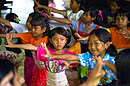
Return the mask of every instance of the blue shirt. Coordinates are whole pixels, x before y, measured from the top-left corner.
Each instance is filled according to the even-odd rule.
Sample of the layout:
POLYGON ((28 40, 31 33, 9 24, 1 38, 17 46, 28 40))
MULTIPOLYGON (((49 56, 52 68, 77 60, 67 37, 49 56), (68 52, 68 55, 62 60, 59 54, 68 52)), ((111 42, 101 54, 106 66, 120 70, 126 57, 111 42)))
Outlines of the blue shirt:
MULTIPOLYGON (((81 66, 87 66, 90 71, 92 71, 92 70, 95 66, 96 65, 96 61, 92 59, 93 57, 93 55, 88 52, 82 54, 78 54, 78 55, 80 62, 81 66)), ((116 81, 116 75, 106 66, 101 67, 104 69, 105 73, 105 78, 106 78, 103 83, 105 84, 109 83, 113 82, 111 81, 115 79, 116 81)), ((115 64, 115 57, 110 56, 108 53, 104 56, 103 61, 107 61, 112 63, 115 64)), ((101 85, 101 83, 98 84, 101 85)))

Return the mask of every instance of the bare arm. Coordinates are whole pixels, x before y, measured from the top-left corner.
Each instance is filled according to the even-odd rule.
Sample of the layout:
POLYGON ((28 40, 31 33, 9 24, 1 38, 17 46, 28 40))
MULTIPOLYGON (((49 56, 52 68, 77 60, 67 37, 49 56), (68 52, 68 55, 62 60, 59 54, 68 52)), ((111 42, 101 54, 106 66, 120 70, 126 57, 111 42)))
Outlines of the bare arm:
POLYGON ((68 24, 72 24, 72 21, 68 20, 70 19, 62 18, 57 18, 49 16, 48 17, 49 19, 57 21, 63 23, 68 24))
MULTIPOLYGON (((17 34, 18 33, 7 33, 12 35, 12 38, 19 38, 17 34)), ((5 38, 7 34, 6 33, 4 34, 0 34, 0 38, 1 37, 5 38)))
POLYGON ((7 45, 3 45, 6 47, 13 48, 20 48, 28 50, 32 50, 36 51, 37 49, 37 47, 31 44, 15 44, 9 45, 11 44, 7 45))
POLYGON ((35 4, 39 7, 37 8, 43 8, 47 10, 51 10, 51 12, 62 14, 63 12, 64 11, 60 10, 50 7, 42 5, 41 5, 36 1, 38 0, 34 0, 35 4))
POLYGON ((6 20, 7 19, 0 18, 0 23, 4 24, 4 25, 12 28, 11 23, 10 25, 10 21, 6 20))
POLYGON ((67 54, 60 54, 52 55, 47 48, 45 43, 43 44, 41 44, 44 49, 45 49, 46 53, 46 55, 41 54, 43 55, 42 56, 50 58, 61 59, 62 60, 75 61, 79 61, 79 59, 77 55, 67 54))
POLYGON ((7 34, 6 37, 6 39, 8 43, 9 44, 4 46, 6 47, 15 48, 21 48, 29 50, 35 50, 36 52, 37 48, 37 47, 31 44, 16 44, 12 43, 12 34, 7 34))

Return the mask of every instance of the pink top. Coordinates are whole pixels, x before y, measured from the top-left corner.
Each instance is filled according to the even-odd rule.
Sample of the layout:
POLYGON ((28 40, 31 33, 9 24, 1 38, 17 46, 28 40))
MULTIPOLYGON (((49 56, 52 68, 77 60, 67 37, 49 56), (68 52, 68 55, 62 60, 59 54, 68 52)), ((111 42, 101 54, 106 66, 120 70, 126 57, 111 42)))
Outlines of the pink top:
MULTIPOLYGON (((46 67, 48 71, 53 72, 60 72, 64 70, 65 70, 66 66, 64 64, 62 60, 50 59, 47 58, 42 56, 41 55, 46 53, 44 49, 42 47, 38 46, 37 49, 37 55, 36 59, 44 62, 46 67)), ((49 50, 51 54, 56 54, 54 50, 50 48, 47 49, 49 50)), ((63 54, 74 54, 74 53, 67 51, 63 51, 63 54)))

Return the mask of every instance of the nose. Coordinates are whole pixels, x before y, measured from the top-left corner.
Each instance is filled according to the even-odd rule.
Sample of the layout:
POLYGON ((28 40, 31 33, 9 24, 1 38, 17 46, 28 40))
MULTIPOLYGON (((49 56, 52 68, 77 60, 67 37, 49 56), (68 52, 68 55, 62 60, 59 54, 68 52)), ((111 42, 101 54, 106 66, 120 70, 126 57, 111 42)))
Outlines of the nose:
POLYGON ((57 41, 57 44, 61 44, 61 40, 59 38, 57 41))
POLYGON ((95 44, 93 43, 91 43, 91 49, 95 49, 95 44))

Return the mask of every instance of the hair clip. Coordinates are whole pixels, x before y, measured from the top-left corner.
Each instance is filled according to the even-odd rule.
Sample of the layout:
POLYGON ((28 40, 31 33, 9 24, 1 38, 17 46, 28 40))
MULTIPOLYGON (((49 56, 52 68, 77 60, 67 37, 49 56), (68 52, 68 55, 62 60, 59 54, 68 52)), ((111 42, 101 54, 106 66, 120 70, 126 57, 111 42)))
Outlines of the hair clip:
POLYGON ((100 9, 98 15, 98 16, 97 18, 98 20, 100 15, 103 22, 103 18, 101 10, 100 9))

